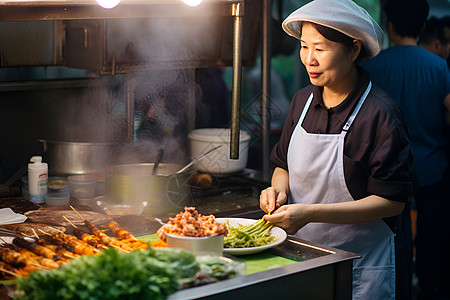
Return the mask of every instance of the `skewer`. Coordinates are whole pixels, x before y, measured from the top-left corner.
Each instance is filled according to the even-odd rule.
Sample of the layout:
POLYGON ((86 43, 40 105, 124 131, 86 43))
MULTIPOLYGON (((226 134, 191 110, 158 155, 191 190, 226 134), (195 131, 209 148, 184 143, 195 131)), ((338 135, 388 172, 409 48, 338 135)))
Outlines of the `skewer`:
POLYGON ((118 223, 114 221, 111 221, 108 225, 111 231, 121 240, 131 240, 138 241, 138 239, 136 237, 126 230, 124 228, 120 227, 118 223))
POLYGON ((86 221, 86 220, 82 215, 78 213, 76 209, 71 205, 70 204, 70 208, 84 221, 86 221))
MULTIPOLYGON (((40 269, 50 270, 51 269, 44 266, 34 262, 34 261, 27 258, 28 261, 26 262, 23 260, 19 262, 24 265, 26 268, 26 266, 30 266, 35 268, 40 269)), ((3 248, 1 249, 8 252, 6 253, 15 253, 14 256, 20 254, 20 257, 23 257, 22 254, 21 254, 15 250, 10 248, 3 248)), ((13 247, 17 247, 18 246, 8 243, 5 244, 10 245, 13 247)), ((2 257, 3 261, 7 263, 9 263, 9 262, 2 257)), ((29 250, 24 249, 24 250, 28 251, 29 250)))
POLYGON ((12 275, 16 277, 17 277, 21 276, 17 274, 8 270, 1 268, 0 267, 0 272, 2 272, 6 274, 12 275))
POLYGON ((32 231, 37 239, 41 238, 39 236, 36 232, 34 228, 31 228, 32 231))
MULTIPOLYGON (((60 248, 63 250, 68 252, 66 252, 62 253, 61 256, 67 259, 68 258, 72 259, 77 257, 70 254, 71 252, 67 250, 62 247, 60 248)), ((32 230, 34 234, 37 238, 37 242, 45 247, 49 247, 45 244, 42 244, 41 242, 44 241, 44 243, 46 243, 47 241, 43 240, 45 239, 41 239, 34 229, 35 228, 30 229, 32 230)), ((54 245, 49 242, 48 243, 51 245, 54 245)), ((59 252, 56 253, 60 254, 59 252)), ((58 247, 60 247, 59 245, 58 247)))
MULTIPOLYGON (((78 213, 74 207, 70 205, 70 208, 84 221, 86 225, 90 225, 89 224, 90 222, 85 219, 82 215, 78 213)), ((108 243, 108 247, 110 246, 127 253, 131 252, 127 250, 119 247, 115 245, 111 244, 108 243)), ((90 224, 94 227, 96 226, 94 224, 90 224)), ((98 229, 96 230, 100 232, 98 229)), ((103 231, 102 234, 104 234, 103 231)), ((89 227, 91 226, 87 226, 89 227)), ((108 238, 110 238, 109 236, 108 238)))
POLYGON ((107 247, 112 247, 117 249, 126 253, 129 253, 130 251, 123 249, 118 246, 112 244, 107 247))
POLYGON ((56 228, 50 227, 52 229, 56 231, 62 233, 66 233, 56 228))
POLYGON ((38 269, 45 270, 50 270, 53 268, 50 268, 37 264, 32 263, 30 264, 29 265, 38 269))
MULTIPOLYGON (((24 237, 32 238, 33 236, 34 235, 29 235, 25 233, 22 232, 18 235, 22 235, 24 237)), ((32 227, 31 229, 33 229, 32 227)))
MULTIPOLYGON (((75 228, 79 229, 78 228, 78 227, 65 216, 62 217, 65 218, 66 221, 75 228)), ((102 248, 106 249, 107 248, 104 244, 102 247, 102 248)))
POLYGON ((69 224, 75 228, 79 228, 74 224, 72 224, 74 223, 70 221, 67 217, 63 215, 63 217, 69 224))
POLYGON ((73 233, 75 236, 81 240, 85 241, 87 243, 96 248, 101 248, 105 249, 108 247, 104 244, 103 244, 98 236, 91 234, 83 230, 76 228, 74 228, 73 233))
POLYGON ((44 234, 50 236, 51 236, 51 234, 42 230, 43 229, 39 229, 39 231, 40 231, 44 234))

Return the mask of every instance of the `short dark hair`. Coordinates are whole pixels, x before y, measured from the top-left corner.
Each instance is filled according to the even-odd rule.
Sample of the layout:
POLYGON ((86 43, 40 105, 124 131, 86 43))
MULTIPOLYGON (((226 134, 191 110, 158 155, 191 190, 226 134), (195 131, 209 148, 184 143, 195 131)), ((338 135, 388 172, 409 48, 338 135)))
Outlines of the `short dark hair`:
MULTIPOLYGON (((320 25, 315 23, 311 23, 314 28, 323 36, 327 39, 331 41, 343 44, 343 46, 350 50, 351 50, 353 46, 353 42, 355 39, 341 32, 326 26, 320 25)), ((363 56, 364 56, 364 45, 362 45, 360 53, 358 57, 358 59, 363 56)))
POLYGON ((450 42, 450 41, 445 35, 444 30, 445 26, 444 21, 443 19, 437 19, 436 17, 432 17, 427 20, 424 30, 421 33, 419 37, 419 44, 428 44, 432 42, 437 39, 439 40, 442 45, 445 45, 450 42))
POLYGON ((423 28, 428 16, 429 10, 429 6, 427 0, 387 0, 384 5, 383 9, 388 21, 392 23, 394 29, 400 36, 418 38, 423 28))

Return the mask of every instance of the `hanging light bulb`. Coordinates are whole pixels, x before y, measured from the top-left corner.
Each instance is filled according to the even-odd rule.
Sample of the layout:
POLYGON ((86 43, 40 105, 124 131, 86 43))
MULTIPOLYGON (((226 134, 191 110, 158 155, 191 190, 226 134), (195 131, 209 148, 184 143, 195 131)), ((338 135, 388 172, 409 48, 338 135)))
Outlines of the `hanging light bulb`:
POLYGON ((184 0, 182 1, 186 3, 185 4, 189 5, 190 6, 197 6, 204 0, 184 0))
POLYGON ((115 7, 119 4, 121 0, 96 0, 98 4, 102 7, 106 9, 111 9, 115 7))

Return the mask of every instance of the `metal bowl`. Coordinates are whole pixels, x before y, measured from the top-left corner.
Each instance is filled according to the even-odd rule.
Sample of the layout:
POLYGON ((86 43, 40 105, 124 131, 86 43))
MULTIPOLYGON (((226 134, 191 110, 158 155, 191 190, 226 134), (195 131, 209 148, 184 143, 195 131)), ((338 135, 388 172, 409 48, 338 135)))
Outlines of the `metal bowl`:
POLYGON ((166 234, 166 240, 168 247, 172 247, 179 248, 193 252, 206 252, 215 253, 221 255, 223 254, 224 234, 218 234, 210 236, 198 237, 190 237, 170 234, 166 234))
POLYGON ((146 202, 145 201, 139 204, 132 205, 120 204, 114 204, 108 203, 105 199, 107 198, 104 196, 100 196, 95 199, 96 200, 96 204, 102 211, 108 215, 113 216, 136 215, 141 215, 144 209, 147 207, 148 203, 146 202))

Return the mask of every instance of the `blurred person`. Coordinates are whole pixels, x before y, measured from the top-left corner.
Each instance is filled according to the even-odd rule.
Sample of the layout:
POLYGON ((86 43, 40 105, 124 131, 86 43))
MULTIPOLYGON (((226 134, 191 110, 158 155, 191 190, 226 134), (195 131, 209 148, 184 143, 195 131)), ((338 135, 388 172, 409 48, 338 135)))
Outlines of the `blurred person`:
POLYGON ((418 45, 435 54, 438 55, 445 60, 449 59, 450 51, 450 24, 445 25, 445 19, 438 19, 435 17, 430 17, 426 22, 424 29, 421 33, 418 40, 418 45))
POLYGON ((223 70, 219 68, 201 68, 195 70, 196 84, 196 107, 195 128, 226 128, 230 123, 231 108, 228 106, 231 98, 231 94, 223 78, 223 70))
MULTIPOLYGON (((450 16, 446 16, 441 19, 444 25, 444 33, 447 38, 447 40, 450 40, 450 16)), ((450 53, 449 56, 447 58, 447 64, 450 69, 450 53)), ((450 108, 449 109, 450 111, 450 108)))
MULTIPOLYGON (((444 252, 443 247, 446 243, 444 236, 448 237, 448 224, 444 223, 447 211, 445 207, 448 203, 448 196, 445 191, 445 176, 449 163, 446 153, 447 141, 444 134, 446 109, 444 105, 450 103, 450 74, 445 60, 417 45, 417 40, 426 22, 429 10, 427 0, 387 0, 383 8, 387 22, 387 30, 391 46, 364 64, 374 82, 384 90, 399 104, 406 119, 411 137, 411 142, 414 158, 413 166, 417 179, 414 201, 417 211, 417 230, 414 244, 416 248, 415 265, 419 288, 418 299, 437 299, 444 296, 449 297, 443 288, 447 285, 448 271, 444 267, 448 259, 444 252)), ((402 215, 405 227, 410 226, 409 209, 406 207, 402 215)), ((412 265, 412 245, 409 252, 409 259, 412 265)))
POLYGON ((375 56, 382 49, 383 31, 367 12, 350 0, 314 0, 295 11, 283 21, 283 30, 300 40, 300 58, 312 83, 294 95, 281 135, 271 154, 271 161, 275 167, 270 187, 262 191, 260 197, 260 206, 263 211, 270 212, 264 219, 305 240, 360 254, 362 258, 353 260, 353 299, 395 299, 396 291, 396 254, 398 217, 412 192, 412 156, 406 123, 397 104, 383 91, 372 83, 368 72, 359 66, 359 60, 375 56))

